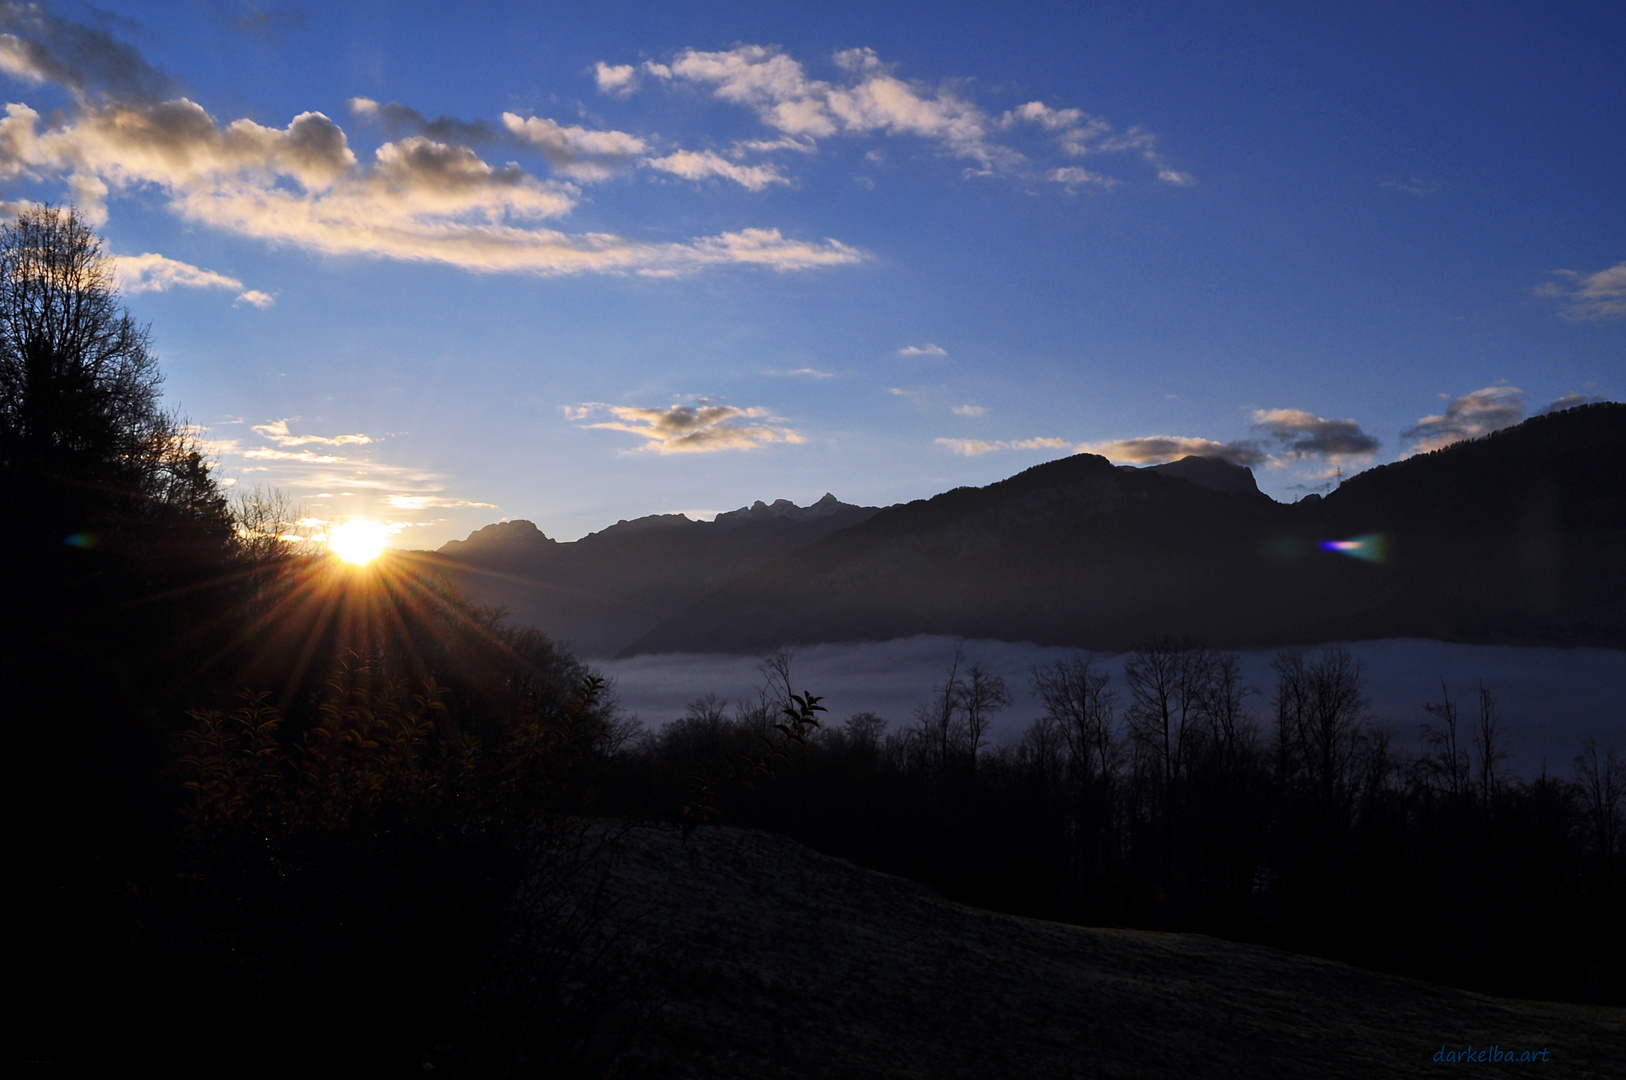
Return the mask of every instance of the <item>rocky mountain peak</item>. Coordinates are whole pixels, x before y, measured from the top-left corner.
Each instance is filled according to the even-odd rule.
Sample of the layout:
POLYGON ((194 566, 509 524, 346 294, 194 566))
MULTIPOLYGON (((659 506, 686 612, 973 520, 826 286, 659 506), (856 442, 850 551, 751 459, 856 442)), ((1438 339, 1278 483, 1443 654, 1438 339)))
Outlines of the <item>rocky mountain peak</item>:
POLYGON ((468 550, 507 550, 554 545, 558 542, 546 536, 532 521, 522 519, 495 523, 474 531, 463 541, 451 540, 438 549, 440 553, 449 555, 468 550))
POLYGON ((1176 461, 1149 467, 1148 470, 1187 481, 1201 487, 1221 492, 1256 495, 1260 493, 1250 467, 1229 463, 1220 457, 1189 455, 1176 461))

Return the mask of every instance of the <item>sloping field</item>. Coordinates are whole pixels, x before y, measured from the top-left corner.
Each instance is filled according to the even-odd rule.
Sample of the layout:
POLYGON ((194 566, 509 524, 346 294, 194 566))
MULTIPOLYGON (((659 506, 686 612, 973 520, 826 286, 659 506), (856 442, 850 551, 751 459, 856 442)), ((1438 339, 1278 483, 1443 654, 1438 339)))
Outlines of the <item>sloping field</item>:
POLYGON ((611 886, 628 912, 643 912, 630 928, 637 945, 651 950, 642 973, 660 1005, 615 1072, 619 1075, 686 1077, 1108 1077, 1514 1076, 1615 1077, 1626 1075, 1626 1011, 1494 999, 1315 959, 1198 936, 1081 928, 996 914, 947 902, 918 885, 823 856, 779 836, 725 828, 700 829, 685 842, 674 832, 640 827, 629 834, 611 886), (1514 1062, 1436 1064, 1436 1052, 1512 1051, 1514 1062), (1546 1062, 1518 1063, 1523 1051, 1547 1051, 1546 1062))

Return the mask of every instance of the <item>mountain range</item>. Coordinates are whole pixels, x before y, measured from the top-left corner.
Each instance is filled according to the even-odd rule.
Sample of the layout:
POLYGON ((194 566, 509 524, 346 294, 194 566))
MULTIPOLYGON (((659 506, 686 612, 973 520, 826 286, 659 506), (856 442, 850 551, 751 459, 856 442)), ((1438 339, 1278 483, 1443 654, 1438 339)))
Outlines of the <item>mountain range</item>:
POLYGON ((783 499, 719 514, 711 521, 697 521, 680 514, 653 515, 619 523, 570 543, 549 538, 527 519, 488 525, 463 540, 445 543, 431 559, 451 584, 481 604, 504 608, 515 621, 537 626, 585 656, 611 656, 732 579, 875 515, 879 508, 847 505, 828 494, 807 508, 783 499))
POLYGON ((888 639, 926 633, 1122 651, 1155 634, 1186 635, 1219 647, 1243 648, 1403 636, 1488 643, 1626 646, 1626 406, 1611 403, 1578 407, 1358 474, 1327 494, 1282 504, 1259 492, 1249 469, 1206 457, 1138 469, 1084 454, 1049 462, 983 488, 964 488, 884 509, 846 505, 830 495, 809 507, 761 503, 702 523, 671 514, 626 521, 572 543, 556 543, 526 521, 492 524, 433 556, 457 587, 573 644, 583 656, 677 651, 752 652, 787 644, 888 639))

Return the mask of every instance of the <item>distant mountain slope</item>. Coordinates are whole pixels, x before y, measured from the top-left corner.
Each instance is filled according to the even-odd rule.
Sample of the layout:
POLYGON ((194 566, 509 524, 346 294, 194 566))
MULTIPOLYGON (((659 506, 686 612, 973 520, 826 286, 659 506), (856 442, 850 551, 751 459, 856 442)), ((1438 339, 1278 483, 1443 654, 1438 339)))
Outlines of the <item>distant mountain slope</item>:
POLYGON ((730 579, 836 531, 868 519, 877 509, 845 504, 829 494, 806 508, 783 499, 717 515, 713 522, 698 522, 677 514, 652 516, 621 522, 571 543, 549 539, 528 520, 493 524, 442 547, 432 559, 452 584, 480 603, 507 608, 514 620, 537 626, 585 656, 610 655, 730 579))
POLYGON ((1115 468, 1103 458, 1081 455, 1040 465, 1002 482, 893 507, 732 580, 638 639, 624 652, 751 651, 786 643, 885 639, 925 632, 1107 649, 1125 649, 1155 633, 1187 634, 1216 645, 1235 647, 1405 636, 1488 642, 1626 645, 1626 472, 1619 463, 1626 436, 1626 406, 1609 404, 1541 417, 1499 434, 1361 474, 1327 497, 1279 505, 1213 463, 1183 463, 1149 469, 1115 468), (1323 549, 1327 541, 1351 541, 1344 551, 1323 549))

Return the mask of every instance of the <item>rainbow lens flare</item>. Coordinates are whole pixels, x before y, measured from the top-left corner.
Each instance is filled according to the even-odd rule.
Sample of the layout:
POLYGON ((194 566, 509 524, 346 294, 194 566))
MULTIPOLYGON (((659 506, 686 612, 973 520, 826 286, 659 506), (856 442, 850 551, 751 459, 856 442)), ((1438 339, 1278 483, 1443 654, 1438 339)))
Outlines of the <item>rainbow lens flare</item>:
POLYGON ((1335 552, 1365 561, 1379 563, 1386 562, 1388 554, 1388 545, 1386 535, 1381 533, 1375 533, 1344 540, 1325 540, 1320 542, 1319 546, 1323 551, 1335 552))

